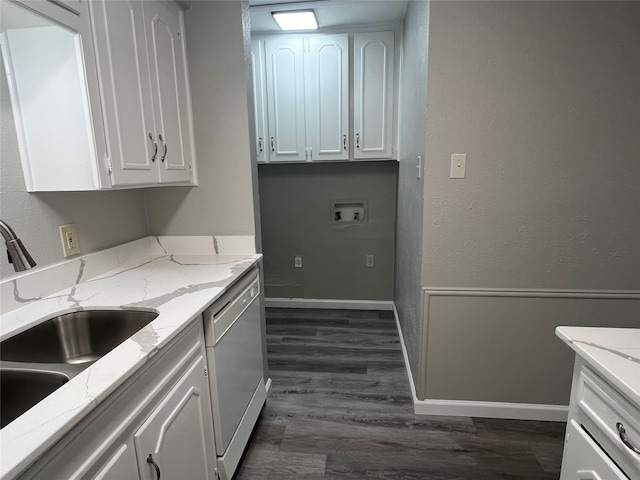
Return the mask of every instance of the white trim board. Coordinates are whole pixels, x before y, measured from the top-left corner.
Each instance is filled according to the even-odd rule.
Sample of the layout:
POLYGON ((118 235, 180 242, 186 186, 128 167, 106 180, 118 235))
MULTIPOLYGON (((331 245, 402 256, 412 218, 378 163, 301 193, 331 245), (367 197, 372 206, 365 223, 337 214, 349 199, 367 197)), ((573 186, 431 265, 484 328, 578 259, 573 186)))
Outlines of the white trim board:
POLYGON ((414 414, 419 415, 461 416, 470 417, 499 418, 526 420, 555 421, 561 421, 566 422, 568 417, 568 406, 559 405, 527 404, 500 402, 470 401, 431 399, 419 400, 416 395, 416 390, 397 310, 394 303, 393 310, 409 381, 414 409, 414 414))
POLYGON ((394 309, 393 301, 360 300, 324 299, 285 298, 265 298, 264 303, 265 307, 296 308, 346 309, 361 310, 377 310, 390 311, 394 309))

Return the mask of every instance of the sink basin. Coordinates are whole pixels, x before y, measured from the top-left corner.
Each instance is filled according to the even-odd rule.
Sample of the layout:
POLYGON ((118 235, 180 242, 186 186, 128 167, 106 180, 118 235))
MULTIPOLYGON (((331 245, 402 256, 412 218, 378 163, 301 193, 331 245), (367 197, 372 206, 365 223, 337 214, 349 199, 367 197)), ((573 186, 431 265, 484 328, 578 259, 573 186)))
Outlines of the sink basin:
POLYGON ((1 407, 0 422, 2 428, 50 394, 69 380, 66 375, 55 372, 28 370, 8 370, 2 369, 0 373, 0 403, 1 407))
POLYGON ((0 360, 17 362, 81 364, 95 361, 123 342, 156 318, 158 314, 153 312, 134 310, 88 310, 68 313, 48 320, 0 343, 0 360))

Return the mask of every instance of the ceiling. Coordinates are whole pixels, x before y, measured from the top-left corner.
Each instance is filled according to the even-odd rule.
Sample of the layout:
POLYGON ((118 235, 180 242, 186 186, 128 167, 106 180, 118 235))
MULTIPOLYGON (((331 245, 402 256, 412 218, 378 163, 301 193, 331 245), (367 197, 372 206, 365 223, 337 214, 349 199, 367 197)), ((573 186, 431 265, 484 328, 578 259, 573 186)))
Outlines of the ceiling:
POLYGON ((267 33, 276 33, 280 31, 271 16, 271 12, 282 10, 307 9, 311 8, 315 11, 321 31, 355 26, 395 24, 403 20, 408 2, 404 0, 299 0, 293 1, 261 0, 249 0, 250 9, 251 27, 252 32, 267 33))

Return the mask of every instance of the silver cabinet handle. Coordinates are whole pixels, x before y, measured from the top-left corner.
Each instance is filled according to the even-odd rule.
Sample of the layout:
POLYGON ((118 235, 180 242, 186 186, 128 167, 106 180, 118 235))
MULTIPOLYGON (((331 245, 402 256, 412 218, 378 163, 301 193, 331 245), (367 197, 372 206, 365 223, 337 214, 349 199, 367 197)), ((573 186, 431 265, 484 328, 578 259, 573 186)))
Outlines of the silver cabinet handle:
POLYGON ((153 459, 152 454, 149 454, 146 460, 146 462, 152 465, 155 469, 157 477, 157 480, 160 480, 161 474, 160 469, 156 462, 153 459))
POLYGON ((358 134, 356 134, 356 148, 360 149, 360 135, 358 134))
POLYGON ((345 135, 343 135, 343 149, 346 150, 347 148, 347 136, 345 135))
POLYGON ((310 149, 310 159, 313 160, 313 151, 311 146, 310 149))
POLYGON ((167 145, 162 136, 163 135, 159 133, 158 136, 159 139, 162 143, 164 152, 161 158, 161 162, 164 162, 167 154, 168 148, 167 150, 167 145))
POLYGON ((271 152, 275 152, 275 146, 274 137, 271 137, 270 142, 271 140, 271 152))
POLYGON ((153 142, 154 148, 154 152, 152 156, 151 157, 151 161, 154 162, 156 158, 158 149, 157 143, 154 138, 151 132, 148 135, 150 140, 153 142))
POLYGON ((258 144, 259 149, 259 153, 262 153, 263 151, 263 141, 262 137, 259 137, 258 144))
POLYGON ((632 444, 631 442, 626 435, 626 431, 622 423, 618 422, 617 424, 616 422, 616 427, 619 433, 620 438, 625 445, 636 454, 640 454, 640 449, 632 444))

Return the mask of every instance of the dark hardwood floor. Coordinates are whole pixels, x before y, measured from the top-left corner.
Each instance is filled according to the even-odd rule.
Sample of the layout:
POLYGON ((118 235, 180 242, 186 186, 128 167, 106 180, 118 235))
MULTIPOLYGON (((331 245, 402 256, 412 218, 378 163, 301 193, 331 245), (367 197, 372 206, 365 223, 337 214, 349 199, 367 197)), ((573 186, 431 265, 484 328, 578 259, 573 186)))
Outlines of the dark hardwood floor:
POLYGON ((357 479, 362 478, 454 480, 528 480, 557 479, 559 475, 565 425, 561 423, 458 417, 418 417, 413 414, 409 383, 405 371, 399 339, 392 313, 381 311, 271 309, 267 310, 267 332, 269 367, 272 384, 269 397, 237 474, 236 479, 357 479))

